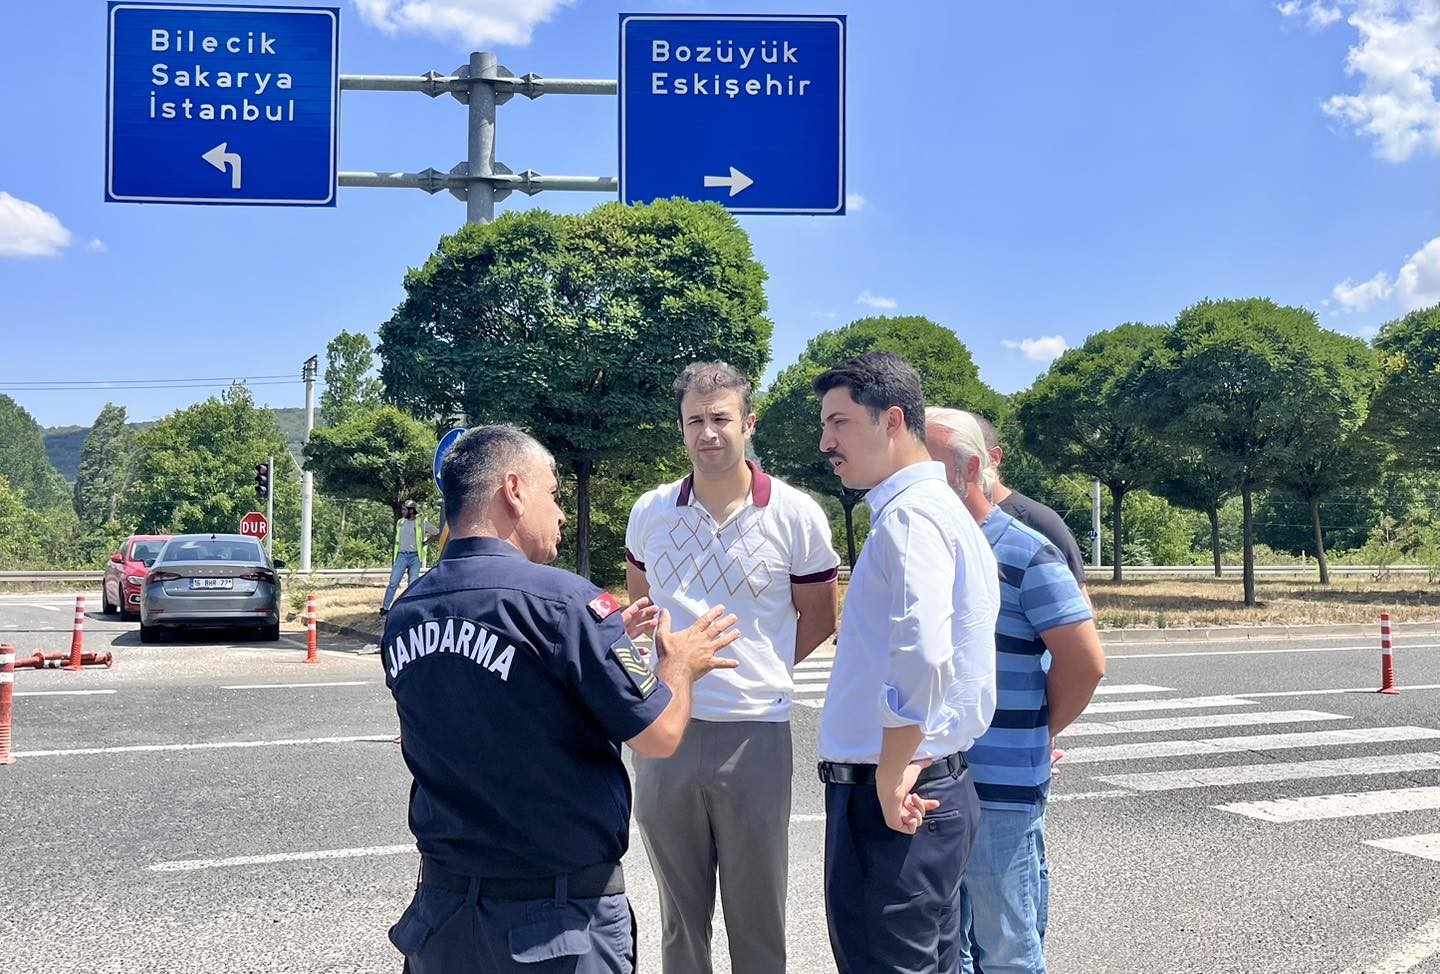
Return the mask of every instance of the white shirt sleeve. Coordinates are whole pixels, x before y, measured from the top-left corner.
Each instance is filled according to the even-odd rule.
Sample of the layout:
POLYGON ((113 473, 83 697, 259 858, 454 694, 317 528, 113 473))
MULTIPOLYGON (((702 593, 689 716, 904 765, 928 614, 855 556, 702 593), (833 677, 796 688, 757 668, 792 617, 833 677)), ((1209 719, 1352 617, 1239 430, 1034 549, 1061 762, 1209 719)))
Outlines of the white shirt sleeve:
POLYGON ((955 557, 954 546, 937 524, 916 510, 902 508, 885 518, 876 537, 873 533, 867 544, 883 543, 875 553, 883 558, 883 571, 889 582, 889 618, 891 635, 888 672, 881 690, 881 725, 887 728, 920 725, 927 736, 941 732, 947 719, 946 695, 954 678, 952 624, 954 611, 955 557))
POLYGON ((807 495, 801 493, 796 500, 794 516, 790 520, 791 531, 790 572, 792 582, 804 579, 815 581, 826 581, 830 579, 811 579, 810 576, 825 574, 838 567, 840 560, 833 547, 829 521, 820 505, 807 495))
POLYGON ((632 507, 628 518, 625 536, 626 560, 642 571, 646 571, 647 559, 644 547, 645 521, 651 494, 641 495, 632 507))

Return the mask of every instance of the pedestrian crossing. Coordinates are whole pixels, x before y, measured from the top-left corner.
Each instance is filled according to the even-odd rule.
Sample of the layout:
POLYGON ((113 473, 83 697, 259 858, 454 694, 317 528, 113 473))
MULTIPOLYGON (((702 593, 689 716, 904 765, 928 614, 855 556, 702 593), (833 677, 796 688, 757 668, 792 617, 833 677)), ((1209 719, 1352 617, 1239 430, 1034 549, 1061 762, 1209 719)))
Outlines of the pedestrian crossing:
MULTIPOLYGON (((1056 801, 1194 794, 1210 788, 1247 787, 1255 799, 1206 804, 1214 813, 1279 827, 1336 820, 1366 820, 1380 833, 1361 840, 1364 845, 1392 853, 1440 862, 1440 832, 1395 836, 1395 815, 1440 810, 1440 726, 1362 726, 1343 705, 1317 709, 1275 709, 1280 697, 1320 696, 1333 703, 1352 691, 1268 691, 1245 694, 1185 695, 1183 690, 1159 685, 1103 683, 1082 718, 1064 732, 1061 745, 1066 751, 1052 797, 1056 801), (1335 779, 1376 780, 1376 788, 1296 796, 1300 784, 1335 779), (1405 787, 1385 788, 1384 776, 1398 776, 1405 787)), ((823 708, 832 658, 804 660, 796 669, 794 703, 802 707, 823 708)))

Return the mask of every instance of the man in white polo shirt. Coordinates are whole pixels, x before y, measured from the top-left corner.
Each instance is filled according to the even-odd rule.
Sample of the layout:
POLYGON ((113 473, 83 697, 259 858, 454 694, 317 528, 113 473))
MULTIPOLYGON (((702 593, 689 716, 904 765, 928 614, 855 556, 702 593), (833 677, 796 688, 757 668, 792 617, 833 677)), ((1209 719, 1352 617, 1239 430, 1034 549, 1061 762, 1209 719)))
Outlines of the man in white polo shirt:
POLYGON ((710 944, 717 874, 726 919, 732 970, 746 974, 778 974, 785 969, 785 911, 793 756, 789 723, 794 666, 835 632, 838 558, 832 548, 828 520, 812 497, 764 473, 744 455, 755 425, 749 381, 728 364, 712 362, 689 365, 674 383, 680 427, 693 469, 688 477, 645 493, 632 509, 627 530, 627 585, 631 601, 648 596, 682 628, 721 602, 739 618, 740 638, 726 650, 740 660, 737 669, 716 671, 695 686, 691 722, 681 746, 670 759, 636 757, 635 815, 660 891, 663 967, 665 974, 711 974, 710 944))

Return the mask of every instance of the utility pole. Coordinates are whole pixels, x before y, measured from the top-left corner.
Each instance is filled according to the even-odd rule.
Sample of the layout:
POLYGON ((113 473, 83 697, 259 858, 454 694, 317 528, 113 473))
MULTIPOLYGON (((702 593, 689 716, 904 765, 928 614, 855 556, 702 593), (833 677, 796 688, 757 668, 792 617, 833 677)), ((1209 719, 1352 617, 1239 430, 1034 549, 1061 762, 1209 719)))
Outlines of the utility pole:
MULTIPOLYGON (((300 571, 308 574, 311 570, 313 511, 313 472, 302 468, 302 489, 300 571)), ((318 356, 312 355, 302 365, 302 378, 305 383, 305 410, 304 443, 308 444, 314 425, 314 389, 318 368, 318 356)))
POLYGON ((269 528, 266 538, 266 555, 273 555, 273 540, 275 533, 273 510, 275 460, 272 454, 268 459, 268 472, 269 484, 266 494, 266 518, 269 528))
POLYGON ((1101 522, 1101 483, 1098 478, 1093 481, 1092 488, 1092 537, 1093 541, 1091 562, 1094 567, 1102 567, 1101 522))

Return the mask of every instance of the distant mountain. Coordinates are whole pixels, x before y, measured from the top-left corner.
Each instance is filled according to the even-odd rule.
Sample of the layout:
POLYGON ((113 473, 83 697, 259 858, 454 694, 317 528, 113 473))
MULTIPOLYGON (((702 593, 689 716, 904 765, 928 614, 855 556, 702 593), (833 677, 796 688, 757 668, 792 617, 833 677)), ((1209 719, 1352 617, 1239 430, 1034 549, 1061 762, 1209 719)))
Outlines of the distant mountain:
MULTIPOLYGON (((69 481, 73 482, 77 474, 81 453, 91 428, 76 426, 46 428, 42 431, 45 451, 52 465, 69 481)), ((295 458, 300 459, 303 443, 304 409, 298 407, 270 409, 295 458)), ((127 424, 133 429, 139 430, 153 424, 148 422, 127 424)))

